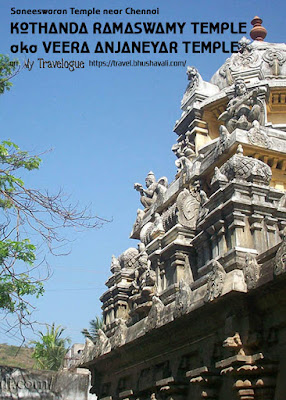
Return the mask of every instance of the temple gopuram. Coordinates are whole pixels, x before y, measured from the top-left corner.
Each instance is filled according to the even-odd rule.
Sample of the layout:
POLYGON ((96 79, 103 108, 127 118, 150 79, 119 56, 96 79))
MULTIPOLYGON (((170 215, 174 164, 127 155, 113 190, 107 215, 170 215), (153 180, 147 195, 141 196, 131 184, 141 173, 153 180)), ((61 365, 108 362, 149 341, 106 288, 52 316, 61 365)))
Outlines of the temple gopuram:
POLYGON ((209 82, 205 82, 195 67, 187 67, 188 84, 181 102, 182 113, 174 128, 177 138, 172 150, 177 158, 175 162, 177 171, 174 181, 169 184, 166 177, 156 178, 153 172, 149 171, 144 185, 135 182, 134 188, 138 191, 142 206, 138 211, 130 238, 140 240, 137 247, 127 249, 118 257, 112 256, 110 277, 106 283, 107 289, 101 297, 104 321, 104 328, 98 331, 98 339, 95 344, 87 339, 80 365, 92 372, 92 392, 101 400, 201 400, 286 400, 286 105, 286 44, 269 43, 264 40, 267 33, 260 18, 255 17, 252 22, 251 40, 244 37, 239 42, 239 51, 226 60, 209 82))

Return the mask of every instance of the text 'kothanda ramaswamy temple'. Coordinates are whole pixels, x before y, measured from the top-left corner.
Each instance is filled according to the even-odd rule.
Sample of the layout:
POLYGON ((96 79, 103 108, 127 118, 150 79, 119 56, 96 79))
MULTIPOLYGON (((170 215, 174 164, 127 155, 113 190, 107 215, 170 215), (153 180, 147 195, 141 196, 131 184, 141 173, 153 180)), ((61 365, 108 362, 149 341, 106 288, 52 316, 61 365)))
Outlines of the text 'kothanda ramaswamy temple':
POLYGON ((165 176, 157 180, 151 171, 146 178, 146 188, 137 183, 133 186, 140 194, 143 207, 139 211, 130 237, 140 240, 138 248, 130 248, 117 257, 112 256, 111 275, 106 284, 108 289, 101 297, 105 327, 100 331, 97 343, 87 342, 80 364, 92 372, 92 391, 101 400, 162 400, 202 399, 217 400, 286 400, 286 194, 286 44, 265 43, 266 30, 261 26, 261 20, 255 16, 251 33, 252 41, 241 38, 239 52, 231 56, 214 75, 210 82, 205 82, 194 66, 187 69, 189 82, 181 103, 182 113, 174 128, 178 140, 172 149, 176 156, 177 173, 174 181, 169 185, 165 176))

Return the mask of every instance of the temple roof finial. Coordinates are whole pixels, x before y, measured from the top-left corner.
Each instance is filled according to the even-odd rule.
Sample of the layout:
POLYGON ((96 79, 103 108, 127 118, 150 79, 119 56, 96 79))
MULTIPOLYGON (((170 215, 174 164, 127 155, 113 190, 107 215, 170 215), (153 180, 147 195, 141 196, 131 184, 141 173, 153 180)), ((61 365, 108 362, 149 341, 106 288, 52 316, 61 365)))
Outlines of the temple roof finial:
POLYGON ((253 26, 253 27, 250 32, 250 35, 253 40, 261 41, 265 41, 264 40, 267 34, 267 30, 261 25, 263 21, 262 20, 262 19, 257 16, 255 16, 251 22, 251 23, 253 26))

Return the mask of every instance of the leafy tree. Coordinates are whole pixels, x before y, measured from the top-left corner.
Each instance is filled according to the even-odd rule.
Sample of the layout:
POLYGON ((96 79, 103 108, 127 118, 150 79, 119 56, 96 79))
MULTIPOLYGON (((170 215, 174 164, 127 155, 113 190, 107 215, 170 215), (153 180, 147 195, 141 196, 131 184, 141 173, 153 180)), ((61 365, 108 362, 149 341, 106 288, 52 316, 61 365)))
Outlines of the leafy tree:
POLYGON ((52 326, 46 325, 46 333, 39 332, 40 340, 36 341, 33 341, 30 343, 35 345, 34 351, 32 357, 36 360, 35 367, 42 370, 52 370, 57 371, 61 368, 70 343, 70 339, 61 337, 65 329, 60 326, 55 327, 55 325, 53 322, 52 326))
POLYGON ((101 329, 102 329, 104 323, 103 322, 103 318, 97 316, 96 318, 91 320, 89 323, 89 329, 84 328, 81 332, 86 338, 88 338, 95 343, 97 339, 98 335, 98 330, 101 329))
MULTIPOLYGON (((38 268, 40 261, 37 261, 38 250, 43 243, 47 245, 48 249, 53 252, 57 243, 62 245, 65 240, 62 234, 62 227, 77 227, 92 228, 100 226, 103 222, 99 217, 90 215, 87 209, 80 210, 76 207, 68 203, 68 199, 60 191, 54 195, 35 189, 28 188, 20 177, 20 173, 27 171, 37 170, 41 162, 40 158, 20 149, 16 144, 9 140, 0 142, 0 269, 0 312, 5 319, 8 313, 16 317, 14 326, 19 328, 23 337, 22 326, 31 324, 30 314, 34 307, 30 302, 31 296, 39 297, 44 293, 43 282, 49 275, 42 277, 38 268), (36 244, 30 241, 31 237, 35 238, 36 244)), ((10 64, 9 57, 0 55, 0 94, 11 87, 9 80, 17 68, 16 62, 10 64)))
POLYGON ((6 55, 4 55, 0 54, 0 94, 4 93, 5 90, 10 90, 12 83, 9 81, 19 72, 20 66, 18 60, 10 60, 10 58, 6 55))

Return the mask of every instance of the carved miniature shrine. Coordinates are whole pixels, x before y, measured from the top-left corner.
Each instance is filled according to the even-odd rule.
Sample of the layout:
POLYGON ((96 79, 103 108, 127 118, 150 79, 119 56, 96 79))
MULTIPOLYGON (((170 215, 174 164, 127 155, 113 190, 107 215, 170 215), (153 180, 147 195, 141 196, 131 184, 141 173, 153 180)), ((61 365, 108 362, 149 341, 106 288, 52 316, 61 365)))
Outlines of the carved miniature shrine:
POLYGON ((117 257, 112 256, 111 275, 106 284, 108 289, 102 296, 104 323, 96 344, 87 340, 81 364, 92 372, 92 390, 101 400, 134 399, 140 400, 153 399, 282 400, 286 398, 286 194, 286 44, 265 43, 266 32, 259 18, 255 16, 251 33, 252 41, 241 38, 239 52, 232 55, 214 75, 210 82, 205 82, 195 67, 188 67, 187 74, 189 82, 181 103, 182 113, 174 128, 178 140, 172 149, 176 156, 177 175, 170 185, 164 176, 157 180, 153 172, 148 172, 145 186, 137 183, 133 186, 139 193, 142 207, 139 211, 130 237, 139 240, 138 248, 130 248, 117 257))

